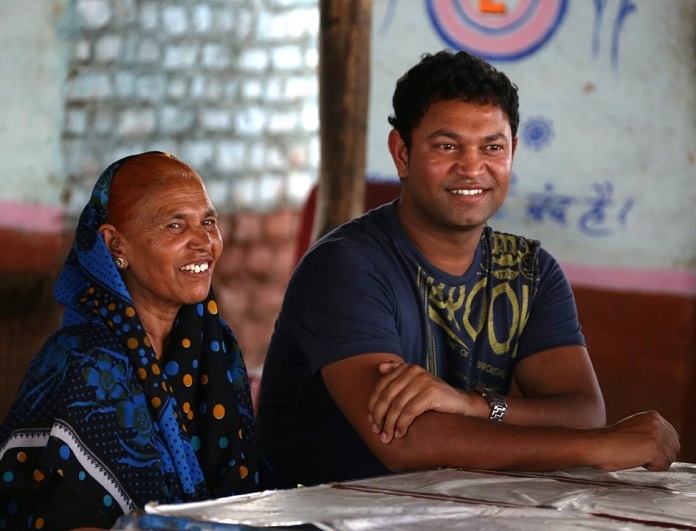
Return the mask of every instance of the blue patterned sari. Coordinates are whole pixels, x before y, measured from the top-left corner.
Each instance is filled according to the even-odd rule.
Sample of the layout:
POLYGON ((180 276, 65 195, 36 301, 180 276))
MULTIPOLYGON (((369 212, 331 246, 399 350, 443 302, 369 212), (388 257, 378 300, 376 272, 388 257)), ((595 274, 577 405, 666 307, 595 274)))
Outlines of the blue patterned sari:
POLYGON ((113 524, 118 517, 151 501, 170 503, 199 500, 253 491, 259 488, 258 465, 251 398, 246 370, 235 336, 219 315, 212 291, 202 303, 181 307, 173 327, 167 352, 158 360, 144 331, 128 291, 97 228, 107 220, 108 198, 112 180, 127 157, 111 165, 99 178, 78 223, 73 244, 55 288, 55 297, 65 308, 62 326, 51 336, 33 360, 9 414, 0 429, 0 529, 52 529, 74 524, 63 514, 71 509, 64 506, 78 501, 84 513, 94 513, 96 522, 113 524))

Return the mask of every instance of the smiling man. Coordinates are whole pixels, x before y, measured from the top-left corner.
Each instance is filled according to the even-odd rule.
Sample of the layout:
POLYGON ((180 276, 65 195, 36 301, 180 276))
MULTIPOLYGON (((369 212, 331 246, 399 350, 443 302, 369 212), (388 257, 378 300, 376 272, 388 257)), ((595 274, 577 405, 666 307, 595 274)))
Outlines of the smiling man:
POLYGON ((671 425, 655 412, 643 412, 606 427, 604 404, 580 327, 571 289, 556 260, 534 240, 496 231, 487 223, 506 199, 516 147, 519 118, 517 87, 493 66, 466 52, 427 54, 396 83, 388 146, 402 184, 401 197, 346 224, 321 239, 306 253, 290 281, 265 364, 258 414, 260 442, 283 487, 366 477, 391 472, 440 467, 546 470, 588 465, 609 470, 641 466, 651 469, 668 469, 679 448, 678 436, 671 425))

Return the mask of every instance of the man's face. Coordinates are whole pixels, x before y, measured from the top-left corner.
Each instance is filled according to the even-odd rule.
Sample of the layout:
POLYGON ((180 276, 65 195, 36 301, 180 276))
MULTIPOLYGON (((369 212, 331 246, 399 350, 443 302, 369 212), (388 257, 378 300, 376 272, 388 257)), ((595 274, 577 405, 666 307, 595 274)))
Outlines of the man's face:
POLYGON ((398 134, 393 130, 390 139, 390 148, 399 176, 404 182, 401 205, 402 213, 413 221, 439 231, 478 231, 499 209, 507 194, 517 139, 512 137, 508 117, 500 107, 455 100, 445 100, 434 103, 429 107, 418 126, 412 130, 412 142, 410 153, 398 134))

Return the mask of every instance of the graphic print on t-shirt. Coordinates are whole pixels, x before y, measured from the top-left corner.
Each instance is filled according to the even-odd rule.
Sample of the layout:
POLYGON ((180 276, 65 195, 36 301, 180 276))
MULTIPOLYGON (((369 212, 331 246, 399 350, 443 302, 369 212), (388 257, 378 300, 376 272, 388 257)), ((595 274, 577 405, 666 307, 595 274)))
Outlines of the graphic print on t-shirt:
POLYGON ((462 284, 447 283, 435 278, 419 266, 417 271, 418 285, 426 305, 430 328, 426 367, 431 372, 460 388, 468 389, 482 382, 500 389, 508 389, 516 358, 519 338, 529 317, 531 299, 538 283, 537 242, 506 234, 493 233, 492 248, 484 250, 478 273, 474 279, 462 284))

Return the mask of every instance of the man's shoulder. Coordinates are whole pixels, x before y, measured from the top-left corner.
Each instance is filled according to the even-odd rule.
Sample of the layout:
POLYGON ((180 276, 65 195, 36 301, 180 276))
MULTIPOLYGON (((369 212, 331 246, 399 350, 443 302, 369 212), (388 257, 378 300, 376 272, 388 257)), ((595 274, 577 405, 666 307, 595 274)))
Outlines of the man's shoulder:
POLYGON ((343 224, 322 237, 310 249, 310 253, 321 249, 322 253, 331 252, 336 249, 351 249, 356 250, 365 249, 372 253, 385 248, 387 243, 396 237, 394 224, 395 216, 393 203, 389 203, 369 211, 343 224))

